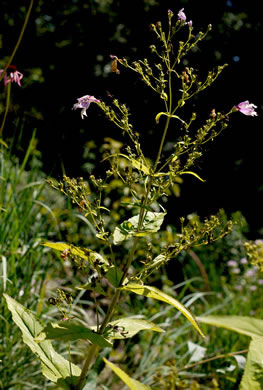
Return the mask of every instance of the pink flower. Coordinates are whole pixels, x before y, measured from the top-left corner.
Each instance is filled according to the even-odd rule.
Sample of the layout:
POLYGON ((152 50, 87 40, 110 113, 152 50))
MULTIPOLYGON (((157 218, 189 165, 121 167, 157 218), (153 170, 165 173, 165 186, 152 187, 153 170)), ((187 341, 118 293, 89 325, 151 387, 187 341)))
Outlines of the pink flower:
POLYGON ((250 104, 248 100, 245 101, 240 103, 236 106, 235 107, 236 109, 245 115, 250 116, 256 116, 258 115, 256 111, 254 110, 258 107, 257 106, 251 103, 250 104))
POLYGON ((84 119, 84 116, 87 116, 86 111, 89 107, 91 102, 99 103, 100 101, 93 96, 87 95, 86 95, 82 97, 77 99, 78 102, 77 103, 73 105, 73 109, 81 108, 81 118, 84 119))
MULTIPOLYGON (((16 67, 14 65, 10 65, 9 64, 8 69, 4 75, 4 83, 5 87, 9 82, 14 82, 18 84, 21 88, 21 84, 20 81, 23 77, 23 75, 21 72, 17 71, 16 67)), ((3 74, 3 69, 0 70, 0 76, 2 72, 3 74)))
POLYGON ((182 8, 178 13, 177 15, 179 20, 181 20, 181 21, 185 23, 183 24, 188 24, 190 28, 191 26, 192 28, 192 20, 191 20, 188 22, 186 22, 186 18, 187 19, 185 14, 184 12, 184 8, 182 8))
POLYGON ((184 12, 184 8, 182 8, 178 13, 177 15, 179 20, 181 20, 185 22, 186 22, 186 16, 184 12))

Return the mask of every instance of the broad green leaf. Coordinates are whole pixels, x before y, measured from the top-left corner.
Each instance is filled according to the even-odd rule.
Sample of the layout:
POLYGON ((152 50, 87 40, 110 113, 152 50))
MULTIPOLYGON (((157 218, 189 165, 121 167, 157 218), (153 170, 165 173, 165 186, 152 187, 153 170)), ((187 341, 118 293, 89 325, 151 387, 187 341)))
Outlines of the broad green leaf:
POLYGON ((143 236, 149 233, 157 232, 160 228, 163 222, 165 214, 167 213, 163 212, 164 213, 150 212, 148 211, 145 216, 143 224, 141 228, 140 232, 137 232, 138 228, 139 215, 134 216, 123 222, 120 226, 115 228, 113 235, 113 241, 116 246, 123 241, 130 238, 134 236, 143 236))
POLYGON ((258 319, 250 317, 238 316, 202 316, 197 319, 202 323, 208 324, 209 325, 213 325, 217 327, 228 329, 232 331, 252 337, 256 336, 263 337, 263 320, 258 319))
POLYGON ((146 296, 146 297, 162 301, 171 305, 178 309, 192 324, 204 338, 204 335, 201 330, 194 315, 182 304, 178 301, 169 295, 161 291, 154 287, 130 283, 130 284, 127 285, 122 287, 122 290, 130 291, 136 293, 136 294, 146 296))
POLYGON ((116 288, 119 287, 119 286, 123 273, 119 267, 112 266, 114 267, 110 267, 108 271, 106 272, 105 276, 112 285, 113 286, 116 288))
POLYGON ((44 376, 61 387, 68 390, 70 389, 70 384, 72 383, 76 384, 81 372, 80 368, 65 359, 55 351, 50 341, 45 341, 38 343, 35 341, 35 337, 43 330, 43 326, 36 319, 32 312, 31 312, 12 298, 6 294, 3 294, 6 300, 9 310, 11 311, 13 320, 22 332, 23 340, 35 355, 41 360, 42 372, 44 376))
POLYGON ((134 379, 133 379, 121 369, 117 366, 105 358, 103 358, 104 361, 115 373, 129 388, 131 390, 150 390, 152 389, 148 386, 134 379))
POLYGON ((69 250, 71 254, 79 257, 87 261, 87 262, 91 262, 92 265, 95 266, 94 262, 100 262, 102 266, 103 265, 104 265, 108 266, 109 264, 108 260, 98 253, 86 248, 82 248, 75 246, 74 245, 61 242, 54 243, 52 242, 46 242, 41 245, 63 252, 66 250, 69 250))
POLYGON ((263 338, 259 337, 253 337, 250 343, 244 372, 241 383, 239 389, 242 390, 263 390, 263 338))
POLYGON ((110 322, 109 325, 113 328, 110 333, 109 338, 114 339, 121 339, 130 338, 132 337, 140 331, 143 330, 150 330, 159 332, 163 332, 165 331, 155 324, 149 321, 141 319, 131 317, 127 317, 125 318, 121 318, 117 320, 110 322), (114 330, 113 326, 117 328, 114 330))
POLYGON ((47 339, 50 339, 62 341, 72 341, 80 339, 84 339, 88 340, 93 344, 100 346, 101 348, 112 347, 112 344, 106 340, 103 336, 100 335, 88 328, 82 325, 70 320, 64 321, 57 323, 52 323, 46 326, 42 331, 35 339, 35 341, 40 342, 47 339))

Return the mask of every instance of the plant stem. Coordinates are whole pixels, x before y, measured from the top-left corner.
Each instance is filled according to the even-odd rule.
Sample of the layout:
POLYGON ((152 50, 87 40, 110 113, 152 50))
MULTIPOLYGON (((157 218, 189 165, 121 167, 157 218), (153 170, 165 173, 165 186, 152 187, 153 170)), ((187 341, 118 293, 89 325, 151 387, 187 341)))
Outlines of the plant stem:
POLYGON ((89 368, 91 362, 93 357, 95 354, 98 348, 99 347, 95 344, 92 344, 90 348, 88 353, 84 365, 82 369, 81 376, 80 374, 79 380, 76 386, 76 390, 80 390, 84 381, 89 368))
POLYGON ((12 62, 13 59, 20 44, 25 30, 28 23, 29 18, 32 8, 34 1, 35 0, 31 0, 29 6, 25 19, 24 23, 19 36, 18 40, 12 53, 6 65, 5 66, 3 71, 0 76, 0 81, 2 80, 9 66, 12 62))
MULTIPOLYGON (((113 314, 121 293, 121 288, 125 279, 126 278, 134 256, 139 239, 139 236, 136 236, 126 264, 123 270, 123 274, 118 287, 115 292, 105 317, 101 325, 98 333, 102 335, 113 314)), ((87 355, 76 389, 80 390, 89 368, 91 362, 93 358, 97 351, 97 345, 92 345, 87 355)), ((152 178, 150 175, 145 195, 146 196, 142 197, 141 204, 140 214, 139 214, 137 231, 139 232, 141 229, 143 224, 144 218, 147 212, 146 207, 152 184, 152 178)), ((168 129, 170 121, 170 117, 167 118, 160 145, 155 163, 154 165, 153 172, 155 172, 160 159, 168 129)), ((169 68, 169 114, 171 113, 172 105, 171 76, 171 71, 169 68)))
POLYGON ((10 81, 7 85, 7 91, 6 102, 4 115, 1 126, 0 131, 0 137, 2 137, 2 135, 6 119, 9 107, 10 101, 11 82, 10 81))
POLYGON ((248 349, 243 350, 234 352, 227 353, 225 354, 221 354, 198 362, 188 365, 183 368, 178 370, 178 372, 190 369, 191 368, 198 366, 202 364, 207 363, 214 360, 222 358, 225 358, 229 356, 234 356, 239 354, 243 354, 248 352, 248 349))

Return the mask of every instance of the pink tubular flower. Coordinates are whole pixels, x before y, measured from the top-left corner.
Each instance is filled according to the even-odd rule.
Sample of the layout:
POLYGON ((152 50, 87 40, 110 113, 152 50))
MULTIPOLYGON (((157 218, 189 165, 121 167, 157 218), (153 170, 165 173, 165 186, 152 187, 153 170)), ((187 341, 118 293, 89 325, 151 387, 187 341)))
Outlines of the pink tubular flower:
POLYGON ((256 111, 254 110, 258 107, 257 106, 251 103, 250 104, 248 100, 245 101, 240 103, 236 106, 235 107, 236 109, 245 115, 250 116, 256 116, 258 115, 256 111))
POLYGON ((182 8, 178 13, 177 15, 179 20, 181 20, 185 22, 186 22, 186 16, 184 12, 184 8, 182 8))
POLYGON ((178 13, 177 15, 179 20, 181 20, 181 21, 185 23, 183 24, 188 24, 190 28, 191 27, 192 29, 192 20, 191 20, 188 22, 186 22, 186 18, 187 19, 185 14, 184 12, 184 8, 182 8, 178 13))
POLYGON ((77 103, 73 105, 73 109, 81 108, 81 118, 84 119, 84 116, 87 116, 86 111, 89 108, 90 104, 90 103, 94 102, 99 103, 100 101, 93 96, 87 95, 86 95, 82 97, 77 99, 78 102, 77 103))
MULTIPOLYGON (((21 88, 21 84, 20 81, 23 77, 23 74, 17 70, 15 66, 13 65, 9 65, 7 70, 4 76, 4 83, 5 87, 9 82, 13 82, 17 83, 21 88)), ((0 74, 3 73, 3 69, 1 69, 0 72, 0 74)))

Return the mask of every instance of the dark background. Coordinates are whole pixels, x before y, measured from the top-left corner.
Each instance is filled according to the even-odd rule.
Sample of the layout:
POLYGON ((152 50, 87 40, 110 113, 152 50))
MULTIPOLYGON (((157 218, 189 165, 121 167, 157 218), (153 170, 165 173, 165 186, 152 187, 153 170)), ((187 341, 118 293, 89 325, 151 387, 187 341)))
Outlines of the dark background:
MULTIPOLYGON (((110 54, 136 60, 150 55, 149 46, 154 41, 148 25, 160 20, 165 24, 167 20, 167 10, 172 9, 176 17, 178 11, 184 7, 188 20, 193 20, 194 32, 203 31, 210 22, 213 28, 208 37, 190 57, 191 63, 202 75, 218 65, 230 64, 212 87, 204 91, 193 104, 201 118, 207 118, 213 107, 218 111, 226 112, 234 105, 247 99, 257 105, 259 117, 247 117, 239 113, 231 116, 230 125, 222 135, 204 149, 204 155, 194 168, 207 181, 203 184, 191 176, 185 177, 180 199, 173 199, 173 218, 195 212, 206 216, 223 207, 229 214, 240 209, 250 225, 252 238, 257 238, 262 228, 262 195, 263 187, 262 164, 262 23, 261 1, 227 1, 221 0, 207 1, 185 0, 178 1, 132 0, 92 0, 88 1, 72 0, 63 1, 53 0, 43 1, 36 1, 21 45, 13 62, 24 75, 22 89, 15 85, 12 89, 12 104, 4 135, 9 137, 23 133, 22 140, 14 152, 21 157, 35 127, 37 129, 38 149, 42 152, 43 168, 46 173, 60 178, 64 170, 70 176, 84 175, 80 168, 87 159, 83 154, 85 143, 93 139, 99 146, 106 135, 121 140, 118 130, 110 125, 96 106, 92 104, 88 112, 88 118, 81 120, 79 111, 73 111, 72 107, 78 97, 89 94, 109 102, 108 92, 126 104, 133 115, 131 121, 142 134, 141 141, 149 156, 157 150, 160 134, 153 120, 158 111, 158 100, 134 75, 122 70, 120 75, 111 73, 110 54)), ((0 19, 1 69, 5 63, 15 44, 22 26, 29 1, 2 0, 0 19)), ((170 130, 171 141, 175 140, 176 128, 170 130)))

